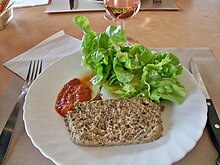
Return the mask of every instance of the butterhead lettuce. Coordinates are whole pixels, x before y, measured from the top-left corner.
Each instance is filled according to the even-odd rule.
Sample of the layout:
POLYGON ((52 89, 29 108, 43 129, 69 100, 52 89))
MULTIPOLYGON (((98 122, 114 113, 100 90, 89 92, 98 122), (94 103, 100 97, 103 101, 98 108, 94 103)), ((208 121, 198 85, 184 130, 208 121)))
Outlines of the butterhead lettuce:
POLYGON ((116 94, 120 97, 132 97, 139 96, 146 97, 158 102, 162 100, 168 100, 177 104, 181 104, 184 100, 185 94, 185 87, 178 81, 177 77, 182 74, 183 68, 178 58, 173 54, 166 51, 154 52, 139 44, 130 45, 126 44, 126 36, 124 30, 119 26, 110 26, 102 33, 97 33, 91 29, 88 19, 84 16, 75 16, 72 21, 84 32, 81 48, 82 50, 82 64, 87 67, 89 67, 94 74, 94 76, 90 81, 95 85, 102 85, 108 89, 112 93, 116 94))

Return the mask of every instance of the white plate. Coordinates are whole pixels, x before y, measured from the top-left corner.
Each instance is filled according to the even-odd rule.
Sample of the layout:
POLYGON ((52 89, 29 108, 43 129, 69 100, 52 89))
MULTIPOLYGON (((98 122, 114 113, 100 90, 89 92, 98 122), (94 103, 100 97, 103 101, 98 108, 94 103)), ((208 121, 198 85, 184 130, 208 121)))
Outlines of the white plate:
MULTIPOLYGON (((117 164, 124 165, 131 165, 135 164, 142 165, 151 164, 149 165, 167 164, 171 164, 183 158, 195 145, 201 136, 207 120, 207 107, 205 103, 205 99, 193 76, 185 69, 183 75, 178 79, 185 85, 187 92, 186 101, 181 105, 176 105, 166 102, 165 105, 166 106, 165 110, 162 114, 162 118, 164 127, 163 136, 157 141, 150 143, 138 145, 132 145, 116 147, 82 147, 74 144, 70 141, 68 132, 64 124, 63 118, 57 114, 54 108, 56 98, 63 85, 71 79, 75 77, 79 77, 85 70, 81 65, 81 56, 80 52, 77 52, 60 60, 46 69, 36 80, 31 87, 26 97, 26 101, 24 105, 24 120, 26 131, 33 143, 41 152, 44 156, 52 160, 54 163, 59 164, 71 165, 75 163, 78 165, 83 165, 87 164, 92 165, 96 165, 100 164, 111 165, 117 164)), ((105 91, 105 97, 109 97, 105 91)))

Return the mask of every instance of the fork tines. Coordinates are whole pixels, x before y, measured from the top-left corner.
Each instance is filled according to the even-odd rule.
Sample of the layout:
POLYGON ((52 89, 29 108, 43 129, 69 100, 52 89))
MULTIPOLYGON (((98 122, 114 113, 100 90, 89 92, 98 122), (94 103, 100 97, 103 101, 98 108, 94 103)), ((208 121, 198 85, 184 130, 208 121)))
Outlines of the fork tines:
POLYGON ((44 61, 40 60, 33 60, 35 61, 30 61, 30 63, 28 71, 27 77, 26 79, 30 81, 32 81, 36 79, 37 75, 41 73, 42 69, 42 62, 44 61))
POLYGON ((153 3, 158 4, 162 3, 162 0, 153 0, 153 3))

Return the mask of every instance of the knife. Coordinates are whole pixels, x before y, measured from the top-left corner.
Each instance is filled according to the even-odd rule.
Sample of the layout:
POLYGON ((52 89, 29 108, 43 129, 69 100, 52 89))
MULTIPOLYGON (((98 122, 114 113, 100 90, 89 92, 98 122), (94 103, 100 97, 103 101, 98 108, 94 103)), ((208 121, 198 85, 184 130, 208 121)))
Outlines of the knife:
POLYGON ((190 61, 190 68, 191 72, 197 80, 198 84, 202 90, 206 99, 206 103, 208 107, 208 114, 207 125, 211 139, 218 153, 218 157, 216 160, 216 164, 219 165, 220 165, 220 122, 216 111, 213 103, 209 95, 205 85, 203 81, 202 77, 193 58, 190 61))
POLYGON ((74 0, 69 0, 70 9, 71 11, 74 7, 74 0))

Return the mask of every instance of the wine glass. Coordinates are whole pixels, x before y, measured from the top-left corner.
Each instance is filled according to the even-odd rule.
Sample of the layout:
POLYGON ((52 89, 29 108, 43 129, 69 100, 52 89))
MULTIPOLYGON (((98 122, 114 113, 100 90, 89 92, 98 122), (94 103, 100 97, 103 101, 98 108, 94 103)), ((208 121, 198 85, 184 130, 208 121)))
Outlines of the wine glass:
MULTIPOLYGON (((132 17, 138 13, 140 9, 141 1, 142 0, 104 0, 104 6, 107 14, 110 15, 108 16, 104 16, 108 19, 111 19, 108 17, 110 16, 112 18, 111 20, 115 20, 119 22, 123 30, 124 30, 125 26, 125 20, 126 20, 132 17)), ((128 40, 128 37, 127 38, 128 40)))

